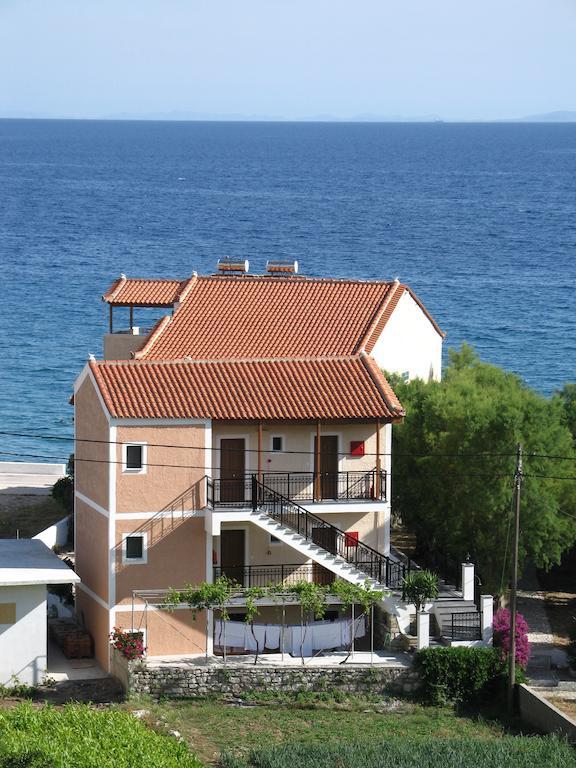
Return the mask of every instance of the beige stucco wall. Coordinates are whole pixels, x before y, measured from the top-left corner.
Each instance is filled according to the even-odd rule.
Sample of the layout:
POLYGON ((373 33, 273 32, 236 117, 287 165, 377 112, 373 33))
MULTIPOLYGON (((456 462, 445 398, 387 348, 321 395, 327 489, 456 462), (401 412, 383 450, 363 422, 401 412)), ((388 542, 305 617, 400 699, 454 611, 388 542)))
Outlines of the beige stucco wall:
POLYGON ((75 413, 75 426, 77 442, 75 448, 75 486, 78 491, 104 508, 108 510, 109 468, 109 428, 106 414, 103 410, 90 376, 87 376, 74 395, 75 413), (103 442, 82 442, 83 439, 103 442))
MULTIPOLYGON (((302 424, 292 425, 288 424, 263 425, 262 466, 263 472, 312 472, 314 468, 314 440, 317 427, 313 424, 302 424), (284 453, 271 452, 272 436, 284 436, 284 453)), ((373 469, 376 465, 376 423, 365 424, 347 424, 321 425, 321 434, 339 436, 340 471, 365 471, 373 469), (364 440, 365 447, 365 456, 356 458, 349 456, 350 444, 354 440, 364 440)), ((219 451, 221 438, 237 438, 244 437, 246 441, 246 472, 256 472, 258 467, 257 451, 258 447, 258 425, 235 425, 216 421, 213 426, 213 442, 214 476, 218 478, 220 461, 219 451)), ((384 425, 381 426, 381 451, 385 452, 384 425)), ((382 457, 382 466, 384 469, 384 457, 382 457)))
MULTIPOLYGON (((156 656, 204 653, 206 646, 206 615, 205 611, 198 612, 195 619, 188 608, 180 608, 171 612, 162 610, 156 607, 149 606, 147 611, 135 610, 134 615, 134 629, 145 629, 145 640, 148 656, 156 656)), ((117 612, 116 617, 116 626, 130 631, 132 617, 130 612, 117 612)))
POLYGON ((173 528, 167 520, 163 532, 157 522, 116 519, 116 603, 130 603, 133 590, 179 588, 188 583, 196 584, 206 579, 206 537, 203 518, 190 517, 183 520, 176 519, 173 528), (123 534, 146 533, 147 543, 147 564, 122 564, 122 542, 123 534))
POLYGON ((109 670, 109 637, 110 629, 109 612, 105 609, 90 596, 80 588, 76 588, 76 615, 79 621, 83 623, 93 639, 95 657, 104 670, 109 670))
POLYGON ((147 341, 149 334, 138 335, 129 333, 104 334, 103 347, 103 358, 106 360, 127 360, 132 358, 133 353, 141 349, 147 341))
POLYGON ((108 518, 98 512, 79 499, 76 499, 75 535, 76 541, 76 570, 83 583, 105 601, 108 601, 108 518))
POLYGON ((198 492, 186 500, 187 508, 201 508, 204 504, 205 484, 201 481, 206 473, 206 425, 201 425, 148 426, 118 426, 117 431, 117 512, 158 512, 174 502, 184 493, 196 485, 198 492), (130 442, 147 443, 147 467, 144 475, 122 471, 122 445, 130 442))

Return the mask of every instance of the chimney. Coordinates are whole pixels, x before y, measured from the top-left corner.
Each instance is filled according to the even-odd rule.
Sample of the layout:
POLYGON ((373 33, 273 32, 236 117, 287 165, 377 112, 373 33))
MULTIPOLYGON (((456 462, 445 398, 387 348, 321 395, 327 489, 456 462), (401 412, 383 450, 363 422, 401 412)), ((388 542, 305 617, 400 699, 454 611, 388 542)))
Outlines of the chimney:
POLYGON ((294 274, 298 273, 298 260, 289 261, 275 260, 273 261, 268 261, 266 265, 266 270, 268 274, 273 275, 281 275, 279 276, 294 274))

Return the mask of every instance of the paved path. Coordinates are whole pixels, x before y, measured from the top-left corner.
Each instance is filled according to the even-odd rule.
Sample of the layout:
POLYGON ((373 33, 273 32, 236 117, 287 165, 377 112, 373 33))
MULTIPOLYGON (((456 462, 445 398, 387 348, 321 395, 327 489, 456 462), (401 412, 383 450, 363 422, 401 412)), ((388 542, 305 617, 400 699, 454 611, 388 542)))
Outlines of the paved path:
POLYGON ((568 667, 568 656, 564 649, 554 645, 554 638, 546 610, 545 604, 547 592, 541 589, 535 568, 531 566, 526 569, 518 591, 518 611, 526 618, 529 628, 528 638, 532 647, 532 654, 528 669, 529 674, 537 677, 552 668, 562 669, 568 667))

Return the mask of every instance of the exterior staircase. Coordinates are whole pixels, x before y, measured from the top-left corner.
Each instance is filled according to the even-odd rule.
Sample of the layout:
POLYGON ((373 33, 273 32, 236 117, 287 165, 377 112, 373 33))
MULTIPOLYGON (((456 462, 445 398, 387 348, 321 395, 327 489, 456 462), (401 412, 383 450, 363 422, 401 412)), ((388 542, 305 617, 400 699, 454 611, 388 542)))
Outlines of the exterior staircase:
MULTIPOLYGON (((408 634, 411 616, 414 612, 414 607, 405 603, 401 597, 404 579, 411 569, 418 568, 409 559, 394 550, 392 555, 388 556, 349 536, 346 532, 310 512, 304 507, 260 482, 254 475, 252 481, 252 510, 246 513, 246 519, 267 532, 305 557, 332 572, 335 576, 354 584, 365 586, 384 593, 382 604, 385 611, 393 616, 401 633, 408 634)), ((450 645, 462 642, 470 643, 471 636, 477 634, 480 641, 480 616, 473 601, 464 601, 454 588, 443 585, 441 595, 433 604, 433 611, 440 629, 441 641, 450 645)))
POLYGON ((481 617, 475 602, 471 600, 465 600, 455 592, 441 592, 439 596, 434 602, 432 609, 438 625, 440 638, 444 644, 453 645, 464 643, 468 645, 475 640, 481 642, 481 617))

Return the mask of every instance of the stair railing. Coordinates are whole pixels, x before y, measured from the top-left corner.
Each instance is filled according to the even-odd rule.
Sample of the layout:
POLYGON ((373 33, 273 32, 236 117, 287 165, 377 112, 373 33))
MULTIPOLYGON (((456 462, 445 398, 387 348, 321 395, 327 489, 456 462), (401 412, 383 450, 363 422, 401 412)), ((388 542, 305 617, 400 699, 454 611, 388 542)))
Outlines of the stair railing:
POLYGON ((331 554, 337 555, 379 583, 393 589, 401 589, 406 575, 411 565, 395 561, 333 525, 313 514, 303 507, 262 483, 253 474, 252 479, 252 508, 254 512, 264 511, 268 516, 302 536, 308 541, 322 548, 331 554))

